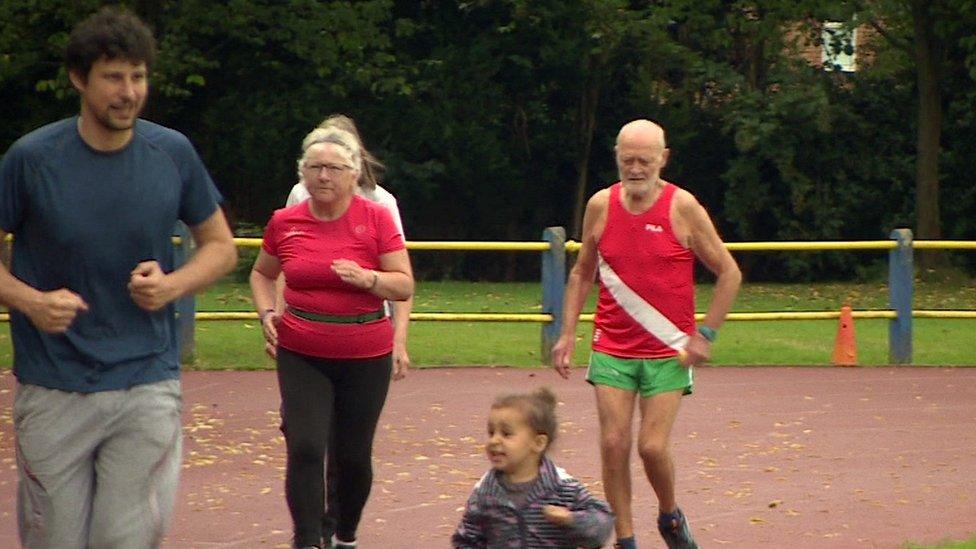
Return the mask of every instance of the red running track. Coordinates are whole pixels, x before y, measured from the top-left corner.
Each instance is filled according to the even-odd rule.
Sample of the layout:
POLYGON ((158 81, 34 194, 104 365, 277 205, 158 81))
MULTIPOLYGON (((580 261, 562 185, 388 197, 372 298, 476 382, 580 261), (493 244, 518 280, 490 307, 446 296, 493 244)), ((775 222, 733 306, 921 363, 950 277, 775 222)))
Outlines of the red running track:
MULTIPOLYGON (((897 547, 907 541, 927 542, 976 536, 976 368, 722 368, 698 368, 696 394, 685 399, 673 437, 678 479, 678 497, 702 547, 777 547, 804 548, 897 547)), ((446 547, 470 488, 487 467, 481 447, 487 410, 495 394, 548 385, 560 398, 561 437, 551 454, 558 463, 602 495, 593 394, 580 369, 566 382, 550 371, 501 368, 445 368, 412 371, 407 379, 393 385, 376 440, 374 489, 361 525, 360 548, 446 547)), ((185 461, 176 513, 165 548, 289 547, 290 524, 283 497, 284 446, 277 425, 278 399, 274 372, 190 372, 185 375, 185 461)), ((7 370, 0 377, 0 547, 17 547, 14 500, 16 484, 11 414, 15 380, 7 370)), ((633 469, 638 540, 642 547, 664 547, 652 526, 657 504, 636 463, 633 469)))

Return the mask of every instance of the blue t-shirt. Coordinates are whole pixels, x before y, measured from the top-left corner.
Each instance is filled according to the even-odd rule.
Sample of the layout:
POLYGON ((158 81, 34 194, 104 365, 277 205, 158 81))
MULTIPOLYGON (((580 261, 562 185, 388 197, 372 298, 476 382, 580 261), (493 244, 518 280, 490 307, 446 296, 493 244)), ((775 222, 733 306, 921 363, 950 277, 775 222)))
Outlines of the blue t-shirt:
POLYGON ((221 198, 196 151, 182 133, 139 119, 130 142, 124 149, 106 154, 92 149, 82 139, 77 128, 78 118, 74 117, 36 129, 13 144, 0 163, 0 228, 14 235, 11 274, 40 291, 66 288, 82 296, 90 310, 78 314, 66 334, 48 334, 38 331, 25 315, 12 310, 11 329, 14 351, 14 373, 20 382, 68 391, 91 392, 120 389, 179 377, 179 362, 173 304, 153 313, 140 309, 129 296, 127 285, 132 270, 140 261, 157 260, 165 273, 173 270, 174 247, 170 239, 178 219, 193 227, 213 215, 221 198))

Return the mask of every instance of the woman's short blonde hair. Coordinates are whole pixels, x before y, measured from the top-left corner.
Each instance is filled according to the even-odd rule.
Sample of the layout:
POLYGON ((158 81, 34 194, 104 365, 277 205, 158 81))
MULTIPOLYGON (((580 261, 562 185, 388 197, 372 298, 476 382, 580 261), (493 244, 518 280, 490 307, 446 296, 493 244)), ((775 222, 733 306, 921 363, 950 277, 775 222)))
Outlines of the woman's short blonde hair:
POLYGON ((353 134, 345 130, 335 127, 321 128, 317 127, 307 134, 302 142, 302 153, 297 164, 299 179, 304 180, 301 170, 305 163, 308 149, 313 145, 320 144, 333 144, 345 160, 356 173, 357 180, 362 170, 362 153, 359 141, 353 134))

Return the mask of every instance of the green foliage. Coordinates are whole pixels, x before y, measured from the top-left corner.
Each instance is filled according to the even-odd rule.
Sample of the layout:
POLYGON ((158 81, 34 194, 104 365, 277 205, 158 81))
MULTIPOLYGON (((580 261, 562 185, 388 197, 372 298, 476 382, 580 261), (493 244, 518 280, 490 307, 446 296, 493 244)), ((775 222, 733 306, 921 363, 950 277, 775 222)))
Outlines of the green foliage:
MULTIPOLYGON (((915 225, 917 98, 913 16, 908 0, 849 2, 841 0, 764 1, 482 0, 455 2, 408 0, 233 0, 133 1, 126 3, 155 28, 160 48, 146 117, 186 132, 197 147, 228 202, 231 219, 263 225, 295 181, 295 162, 301 137, 328 113, 343 112, 357 119, 367 144, 388 166, 385 185, 397 195, 409 237, 418 240, 536 240, 545 226, 575 227, 583 200, 617 177, 611 150, 620 124, 641 116, 658 120, 667 128, 672 157, 664 177, 692 191, 710 212, 725 240, 885 239, 892 228, 915 225), (806 45, 821 46, 820 23, 823 19, 877 25, 885 32, 857 45, 869 59, 856 74, 825 72, 799 58, 806 45)), ((6 107, 0 149, 33 128, 77 111, 77 100, 61 67, 62 50, 71 26, 98 7, 101 1, 10 0, 0 3, 0 99, 6 107)), ((940 55, 944 116, 940 162, 943 235, 968 240, 976 235, 976 182, 970 164, 976 153, 976 6, 965 0, 927 2, 940 55)), ((529 279, 536 277, 537 262, 523 254, 418 254, 417 273, 424 278, 529 279)), ((864 269, 848 254, 768 254, 743 258, 747 278, 784 280, 849 279, 864 269)), ((959 257, 959 265, 976 271, 976 254, 959 257)))

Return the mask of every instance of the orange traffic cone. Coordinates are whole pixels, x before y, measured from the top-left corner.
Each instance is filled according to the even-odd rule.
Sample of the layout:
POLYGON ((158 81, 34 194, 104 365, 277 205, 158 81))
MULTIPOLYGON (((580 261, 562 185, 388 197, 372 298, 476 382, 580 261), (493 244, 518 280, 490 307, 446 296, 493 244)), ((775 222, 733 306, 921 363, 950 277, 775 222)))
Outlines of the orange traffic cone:
POLYGON ((857 350, 853 317, 850 305, 844 305, 841 310, 832 361, 835 366, 857 366, 857 350))

